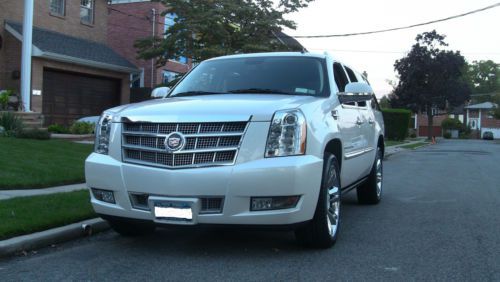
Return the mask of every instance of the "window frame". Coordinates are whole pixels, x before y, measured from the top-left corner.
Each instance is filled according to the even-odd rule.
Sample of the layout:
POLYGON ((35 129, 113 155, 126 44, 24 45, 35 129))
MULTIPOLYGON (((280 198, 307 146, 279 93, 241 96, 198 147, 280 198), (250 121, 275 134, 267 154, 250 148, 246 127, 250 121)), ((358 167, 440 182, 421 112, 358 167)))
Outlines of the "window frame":
POLYGON ((66 0, 49 0, 49 13, 51 16, 60 17, 64 18, 66 15, 66 0), (61 5, 62 13, 57 12, 52 10, 53 6, 52 2, 54 1, 60 1, 61 3, 61 5))
POLYGON ((80 0, 80 23, 86 25, 93 26, 95 22, 95 0, 86 0, 91 2, 91 8, 88 8, 82 5, 82 0, 80 0), (84 20, 81 14, 82 9, 85 9, 91 12, 89 13, 91 20, 92 21, 88 21, 84 20))

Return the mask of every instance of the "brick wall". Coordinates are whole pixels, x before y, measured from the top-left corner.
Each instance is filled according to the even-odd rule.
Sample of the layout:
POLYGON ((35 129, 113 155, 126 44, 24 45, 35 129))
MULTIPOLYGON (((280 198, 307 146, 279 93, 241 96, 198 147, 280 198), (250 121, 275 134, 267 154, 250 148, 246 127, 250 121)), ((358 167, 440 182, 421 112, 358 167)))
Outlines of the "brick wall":
POLYGON ((0 52, 0 89, 13 89, 19 92, 20 88, 20 78, 12 79, 13 71, 18 71, 20 76, 21 64, 21 42, 13 36, 7 32, 4 32, 2 36, 3 38, 3 46, 0 52))
MULTIPOLYGON (((94 13, 94 22, 92 25, 82 24, 80 20, 80 1, 76 0, 66 0, 66 12, 64 17, 51 15, 49 8, 49 0, 34 0, 34 26, 47 29, 69 35, 103 43, 106 43, 107 37, 107 0, 95 0, 94 13)), ((4 20, 12 20, 22 23, 24 12, 24 1, 20 0, 0 0, 0 23, 3 29, 3 24, 4 20)))
POLYGON ((492 115, 490 118, 489 110, 482 110, 481 113, 481 128, 500 128, 500 121, 499 119, 495 119, 492 115))
MULTIPOLYGON (((427 136, 428 128, 428 118, 426 114, 427 113, 421 113, 417 115, 417 121, 418 135, 421 136, 427 136)), ((444 119, 448 118, 448 114, 443 113, 442 114, 434 116, 433 119, 433 135, 437 136, 441 136, 442 132, 441 128, 441 124, 444 119)))
MULTIPOLYGON (((162 70, 168 70, 180 73, 188 72, 188 66, 186 65, 173 62, 169 62, 166 66, 158 68, 152 66, 151 60, 143 60, 137 58, 137 50, 134 46, 135 40, 151 37, 153 32, 153 22, 145 18, 151 19, 152 15, 152 9, 155 8, 158 15, 166 9, 161 3, 145 1, 145 2, 115 4, 109 5, 110 9, 108 19, 108 45, 121 55, 140 68, 144 69, 144 87, 156 86, 162 82, 162 70)), ((155 34, 160 37, 163 36, 164 30, 164 17, 157 15, 155 27, 155 34)))

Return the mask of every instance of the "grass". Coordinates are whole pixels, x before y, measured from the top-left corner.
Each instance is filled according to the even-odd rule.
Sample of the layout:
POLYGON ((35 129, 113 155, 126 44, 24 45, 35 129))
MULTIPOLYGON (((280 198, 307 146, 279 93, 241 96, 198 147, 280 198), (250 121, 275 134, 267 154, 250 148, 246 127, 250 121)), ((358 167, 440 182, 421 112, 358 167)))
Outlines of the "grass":
POLYGON ((416 148, 429 144, 426 142, 419 142, 415 143, 406 145, 400 146, 400 148, 409 149, 416 149, 416 148))
POLYGON ((0 137, 0 190, 5 189, 41 188, 60 185, 79 183, 84 182, 84 160, 92 151, 93 145, 85 144, 80 144, 68 141, 58 140, 37 140, 0 137))
POLYGON ((405 141, 400 141, 390 140, 386 140, 385 143, 386 146, 393 146, 403 144, 407 142, 405 141))
POLYGON ((89 194, 87 190, 38 196, 14 198, 0 201, 0 240, 44 230, 73 223, 87 219, 96 217, 90 203, 89 194))

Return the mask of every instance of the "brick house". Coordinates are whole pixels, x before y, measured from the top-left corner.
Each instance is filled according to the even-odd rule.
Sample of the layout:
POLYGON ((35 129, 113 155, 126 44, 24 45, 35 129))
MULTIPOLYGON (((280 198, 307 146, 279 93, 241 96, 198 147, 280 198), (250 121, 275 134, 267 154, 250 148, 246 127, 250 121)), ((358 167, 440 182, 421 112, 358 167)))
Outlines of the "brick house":
MULTIPOLYGON (((83 116, 99 115, 104 109, 129 102, 129 86, 131 73, 138 73, 138 68, 106 45, 107 41, 108 12, 106 0, 34 0, 31 94, 31 110, 43 117, 45 125, 56 123, 66 125, 83 116)), ((24 1, 16 0, 1 0, 0 5, 0 89, 14 89, 18 94, 20 91, 20 78, 24 7, 24 1)))
MULTIPOLYGON (((441 128, 442 121, 449 117, 446 111, 440 110, 436 108, 433 111, 433 124, 432 135, 437 137, 441 137, 443 133, 442 126, 441 128)), ((428 120, 427 113, 423 112, 424 113, 416 113, 414 119, 415 117, 415 129, 417 133, 417 136, 426 137, 428 136, 428 120)))
POLYGON ((495 139, 500 139, 500 120, 494 117, 493 110, 499 106, 494 103, 490 102, 486 102, 478 104, 470 105, 465 107, 467 119, 467 123, 470 127, 473 133, 477 138, 481 138, 483 136, 484 132, 489 131, 493 133, 495 139))
POLYGON ((141 73, 132 78, 131 88, 147 87, 153 88, 160 84, 170 82, 176 75, 185 73, 190 69, 191 65, 188 59, 183 57, 176 60, 170 60, 165 66, 157 67, 154 60, 145 60, 137 58, 137 50, 134 46, 136 40, 150 37, 154 35, 161 38, 168 27, 173 25, 175 15, 169 14, 162 16, 161 13, 165 10, 165 6, 158 2, 154 2, 150 0, 111 0, 109 3, 108 45, 119 54, 126 58, 137 66, 141 71, 141 73))

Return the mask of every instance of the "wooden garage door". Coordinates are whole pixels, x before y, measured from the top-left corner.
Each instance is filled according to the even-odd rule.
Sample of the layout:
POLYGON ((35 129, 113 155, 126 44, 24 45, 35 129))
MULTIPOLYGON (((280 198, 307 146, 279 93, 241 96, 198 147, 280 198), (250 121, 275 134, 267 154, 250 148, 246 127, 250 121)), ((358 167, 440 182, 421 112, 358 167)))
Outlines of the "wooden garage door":
POLYGON ((115 79, 100 77, 89 76, 81 74, 61 72, 48 69, 44 69, 43 84, 43 112, 46 125, 54 124, 69 125, 79 118, 86 116, 94 116, 99 115, 106 109, 119 105, 120 99, 120 81, 115 79))

